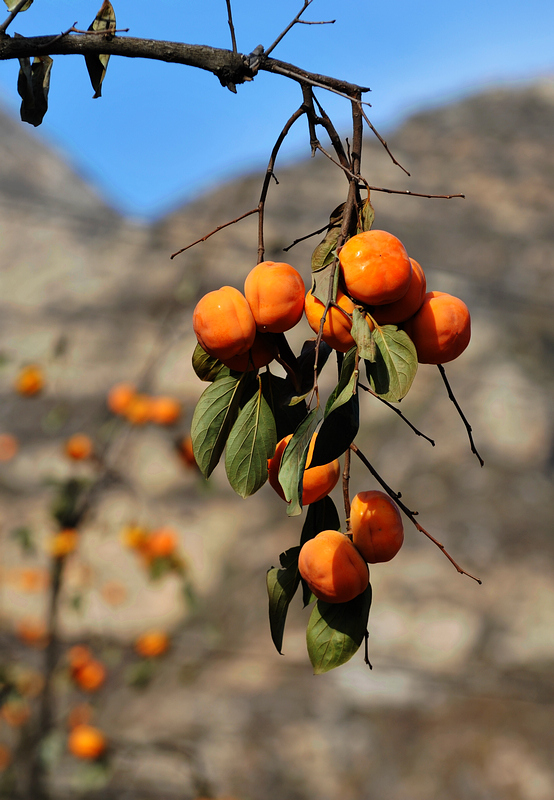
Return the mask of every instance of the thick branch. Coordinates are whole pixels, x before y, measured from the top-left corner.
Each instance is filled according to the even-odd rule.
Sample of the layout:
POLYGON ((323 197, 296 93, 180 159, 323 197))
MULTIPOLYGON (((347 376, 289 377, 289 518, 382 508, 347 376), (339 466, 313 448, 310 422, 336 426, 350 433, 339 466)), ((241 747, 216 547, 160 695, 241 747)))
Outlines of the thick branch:
POLYGON ((359 92, 367 89, 331 77, 308 72, 288 63, 265 57, 263 53, 257 56, 255 67, 251 67, 249 56, 228 50, 202 45, 193 45, 176 42, 114 36, 110 38, 88 34, 74 34, 64 35, 55 34, 28 38, 18 36, 14 38, 6 36, 0 38, 0 60, 49 55, 87 55, 102 54, 135 58, 145 58, 195 67, 211 72, 217 76, 223 85, 236 84, 252 80, 257 70, 280 74, 298 81, 321 87, 352 98, 359 92))

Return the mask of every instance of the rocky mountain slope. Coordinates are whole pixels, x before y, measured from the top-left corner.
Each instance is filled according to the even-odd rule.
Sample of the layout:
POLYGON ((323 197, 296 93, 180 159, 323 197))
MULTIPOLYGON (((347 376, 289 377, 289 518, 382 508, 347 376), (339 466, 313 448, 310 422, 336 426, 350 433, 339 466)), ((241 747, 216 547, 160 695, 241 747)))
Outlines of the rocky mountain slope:
MULTIPOLYGON (((554 655, 554 501, 552 492, 554 292, 554 84, 547 81, 521 89, 495 90, 409 119, 388 141, 396 157, 413 175, 407 179, 375 141, 366 143, 362 171, 372 185, 430 193, 465 193, 466 200, 433 200, 372 192, 377 226, 394 232, 426 270, 429 287, 458 293, 473 310, 474 334, 468 351, 446 370, 486 463, 481 470, 436 369, 422 366, 401 410, 437 444, 416 438, 397 416, 368 398, 362 405, 361 449, 462 565, 483 579, 482 587, 457 573, 439 551, 408 525, 406 546, 395 561, 372 570, 374 601, 370 619, 372 673, 360 658, 326 676, 312 677, 304 643, 305 611, 291 608, 282 657, 270 645, 264 573, 298 539, 301 521, 288 519, 269 486, 245 502, 232 495, 218 469, 209 490, 182 469, 172 449, 172 435, 148 428, 127 434, 113 456, 113 467, 127 478, 106 492, 88 521, 78 557, 71 563, 63 611, 63 634, 68 642, 91 636, 106 651, 158 620, 175 631, 174 649, 143 694, 124 683, 125 660, 114 667, 114 678, 97 704, 98 723, 113 736, 112 782, 97 797, 184 798, 211 792, 243 798, 346 800, 550 800, 554 793, 550 727, 554 655), (169 579, 152 586, 117 539, 120 526, 136 518, 148 524, 172 524, 179 532, 200 600, 195 612, 183 607, 178 585, 169 579), (114 610, 102 590, 110 580, 126 585, 127 599, 114 610), (85 584, 84 601, 78 613, 71 598, 85 584)), ((139 228, 118 217, 52 153, 22 133, 19 125, 1 116, 0 351, 1 429, 17 434, 22 446, 16 460, 0 466, 1 541, 5 582, 1 606, 6 654, 13 652, 13 621, 44 609, 44 595, 25 595, 8 580, 10 570, 27 564, 9 533, 20 524, 33 529, 39 545, 49 532, 50 479, 69 475, 60 444, 72 431, 85 430, 101 440, 113 435, 105 410, 105 392, 115 381, 143 378, 145 389, 179 395, 188 410, 179 430, 186 430, 195 400, 204 388, 192 373, 190 314, 199 294, 227 282, 239 286, 256 259, 255 218, 248 218, 171 261, 169 254, 257 204, 262 178, 257 175, 220 187, 150 227, 139 228), (10 388, 18 366, 29 360, 44 364, 49 387, 41 398, 22 402, 10 388)), ((282 248, 326 223, 329 213, 344 197, 346 183, 338 170, 321 156, 278 171, 267 206, 267 258, 290 260, 308 278, 312 239, 284 254, 282 248)), ((75 766, 64 756, 53 773, 52 786, 59 797, 75 797, 75 766)), ((355 465, 352 491, 374 487, 369 475, 355 465)), ((296 347, 310 332, 307 326, 291 338, 296 347)), ((39 546, 37 564, 47 563, 39 546)))

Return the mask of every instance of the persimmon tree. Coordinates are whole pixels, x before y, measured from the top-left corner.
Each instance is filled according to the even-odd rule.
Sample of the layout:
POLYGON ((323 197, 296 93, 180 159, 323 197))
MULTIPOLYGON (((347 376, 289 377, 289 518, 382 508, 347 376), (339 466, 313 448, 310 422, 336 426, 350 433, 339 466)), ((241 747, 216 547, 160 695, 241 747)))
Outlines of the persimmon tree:
MULTIPOLYGON (((34 0, 4 0, 10 13, 0 28, 0 60, 18 59, 22 121, 38 126, 47 112, 52 62, 57 55, 84 56, 96 99, 101 96, 110 56, 153 59, 209 71, 230 91, 269 72, 298 84, 298 104, 277 134, 261 183, 258 204, 169 255, 174 258, 248 216, 258 216, 257 237, 252 246, 252 267, 275 264, 265 261, 264 218, 276 162, 287 135, 300 118, 307 120, 309 152, 323 154, 345 177, 345 187, 325 225, 289 245, 313 236, 322 237, 312 254, 311 274, 302 276, 309 291, 304 301, 304 283, 300 290, 300 315, 303 308, 315 334, 296 355, 287 342, 286 333, 298 320, 297 309, 281 327, 256 319, 260 290, 276 295, 280 282, 257 272, 244 296, 234 287, 224 287, 216 297, 202 298, 195 313, 195 329, 199 342, 192 356, 196 375, 209 384, 198 402, 192 424, 193 456, 207 479, 224 455, 229 484, 242 498, 254 494, 269 480, 286 502, 286 513, 293 518, 307 508, 298 545, 279 555, 280 566, 267 570, 271 637, 281 653, 288 607, 300 587, 305 607, 313 604, 307 627, 308 653, 316 674, 344 665, 365 641, 365 660, 370 666, 367 641, 372 588, 367 564, 392 558, 403 542, 399 511, 441 550, 459 573, 474 579, 418 521, 416 512, 407 506, 355 443, 360 424, 360 393, 364 392, 399 416, 416 435, 435 443, 405 418, 398 405, 411 388, 420 363, 435 364, 466 429, 471 449, 482 465, 470 427, 449 385, 443 365, 462 354, 469 340, 469 314, 463 302, 437 290, 426 291, 424 272, 394 235, 374 229, 374 197, 381 192, 446 200, 464 195, 431 195, 373 185, 361 170, 364 130, 375 135, 395 165, 408 174, 370 121, 364 96, 368 88, 280 61, 271 55, 291 27, 308 22, 303 16, 314 0, 305 0, 296 16, 268 47, 260 46, 245 55, 237 47, 230 0, 225 0, 232 49, 134 38, 118 26, 113 4, 106 0, 85 32, 72 23, 64 32, 30 37, 10 36, 7 30, 18 14, 31 8, 34 0), (341 458, 343 506, 340 512, 327 492, 306 503, 305 480, 309 472, 331 464, 341 458), (357 532, 363 547, 352 543, 350 484, 352 456, 380 488, 355 503, 357 532), (351 108, 351 131, 343 137, 323 107, 325 93, 339 95, 351 108), (335 360, 337 384, 326 399, 320 392, 319 377, 323 369, 332 369, 335 360), (228 351, 215 346, 237 316, 241 333, 228 351), (353 594, 336 581, 348 581, 352 563, 357 589, 353 594), (390 523, 392 544, 379 538, 390 523), (374 293, 376 280, 388 288, 374 293), (326 562, 348 566, 325 567, 326 562)), ((103 476, 84 496, 69 497, 59 520, 76 526, 102 487, 103 476)), ((59 558, 54 585, 59 590, 62 562, 59 558)), ((44 728, 50 724, 48 705, 43 706, 44 728)), ((54 594, 50 615, 56 615, 54 594)))

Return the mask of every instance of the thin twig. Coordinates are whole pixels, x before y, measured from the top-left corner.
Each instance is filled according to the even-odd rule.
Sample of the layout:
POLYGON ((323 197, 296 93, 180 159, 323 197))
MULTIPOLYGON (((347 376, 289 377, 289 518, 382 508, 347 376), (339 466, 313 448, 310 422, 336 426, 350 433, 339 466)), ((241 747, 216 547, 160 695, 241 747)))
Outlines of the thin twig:
POLYGON ((368 126, 374 134, 378 139, 386 151, 394 164, 404 171, 407 176, 411 176, 407 169, 403 167, 393 155, 389 148, 387 143, 370 121, 363 109, 362 105, 360 105, 361 112, 368 126))
POLYGON ((446 195, 431 194, 414 192, 407 190, 398 190, 370 185, 366 187, 373 191, 375 191, 392 194, 398 194, 408 196, 419 197, 431 199, 454 199, 456 198, 465 199, 465 194, 462 193, 446 195))
POLYGON ((300 21, 300 17, 308 7, 314 0, 304 0, 304 4, 303 7, 293 20, 289 24, 285 29, 270 46, 265 52, 265 55, 268 56, 275 48, 291 29, 294 25, 300 21))
POLYGON ((234 53, 238 53, 234 26, 232 17, 231 0, 226 0, 228 15, 228 22, 230 30, 232 43, 232 49, 234 53))
POLYGON ((303 104, 292 114, 280 133, 272 150, 263 183, 257 210, 258 212, 258 263, 262 262, 264 258, 265 247, 264 240, 264 219, 265 203, 270 182, 272 177, 274 177, 274 168, 276 159, 281 146, 292 125, 307 111, 303 104))
POLYGON ((213 235, 225 228, 240 221, 245 218, 256 213, 260 210, 257 207, 246 212, 238 217, 219 226, 199 239, 182 248, 171 255, 170 259, 174 258, 178 255, 198 244, 204 242, 213 235))
POLYGON ((400 409, 395 406, 379 395, 370 388, 358 382, 358 387, 375 397, 398 415, 413 431, 417 435, 427 440, 434 448, 435 444, 435 441, 426 435, 414 426, 403 414, 400 409))
POLYGON ((414 525, 418 531, 422 533, 434 543, 439 548, 460 574, 466 575, 481 585, 481 580, 464 570, 450 555, 443 544, 434 537, 416 521, 415 516, 416 512, 411 511, 401 500, 401 493, 395 493, 386 483, 364 455, 355 444, 351 444, 349 448, 356 454, 387 493, 397 504, 414 525))
POLYGON ((28 0, 20 0, 19 2, 7 18, 0 26, 0 35, 3 34, 11 23, 19 13, 27 1, 28 0))
POLYGON ((330 224, 328 223, 321 228, 306 235, 295 240, 289 245, 282 250, 285 252, 287 252, 299 243, 306 240, 327 230, 330 228, 330 224))
POLYGON ((453 402, 457 411, 465 426, 468 436, 470 442, 471 452, 474 453, 479 461, 481 467, 484 467, 484 460, 482 459, 475 446, 472 433, 472 428, 464 414, 452 391, 443 365, 437 365, 442 379, 446 387, 449 399, 453 402))
POLYGON ((326 25, 333 24, 336 22, 336 18, 332 20, 318 21, 313 21, 297 20, 298 25, 299 24, 310 25, 326 25))

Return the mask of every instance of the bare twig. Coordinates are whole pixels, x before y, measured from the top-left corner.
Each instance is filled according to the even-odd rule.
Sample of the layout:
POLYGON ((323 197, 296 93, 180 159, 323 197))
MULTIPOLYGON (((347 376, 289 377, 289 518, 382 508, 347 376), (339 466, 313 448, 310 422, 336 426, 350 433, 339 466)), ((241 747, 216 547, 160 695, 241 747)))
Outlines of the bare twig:
POLYGON ((308 7, 314 0, 304 0, 304 4, 301 10, 285 29, 270 46, 265 52, 265 55, 268 56, 275 48, 291 29, 292 27, 300 21, 300 17, 308 7))
POLYGON ((170 259, 174 258, 178 255, 182 253, 196 245, 205 241, 213 235, 225 228, 240 221, 245 218, 259 212, 257 207, 246 212, 238 217, 219 226, 207 234, 170 255, 170 259))
POLYGON ((397 504, 414 525, 418 531, 422 533, 434 543, 439 548, 460 574, 466 575, 481 585, 481 580, 464 570, 450 555, 443 544, 434 537, 416 521, 415 516, 416 512, 411 511, 402 501, 400 493, 395 493, 386 483, 364 455, 355 444, 351 444, 350 447, 386 492, 397 504))
POLYGON ((427 440, 433 446, 435 446, 435 441, 426 435, 414 426, 403 414, 401 410, 380 396, 370 388, 358 382, 358 387, 375 397, 398 415, 413 431, 417 435, 427 440))
POLYGON ((336 18, 332 20, 317 21, 313 21, 297 20, 298 24, 311 25, 324 25, 333 24, 336 22, 336 18))
POLYGON ((321 228, 306 235, 295 240, 289 245, 282 250, 285 252, 287 252, 299 243, 308 239, 325 231, 329 229, 330 225, 329 223, 321 228))
POLYGON ((452 391, 443 365, 437 365, 442 379, 446 387, 449 399, 452 401, 456 409, 466 428, 468 436, 470 442, 471 452, 474 453, 482 468, 484 465, 484 460, 482 459, 475 446, 472 433, 472 428, 464 414, 452 391))
POLYGON ((388 154, 394 164, 404 171, 407 176, 410 176, 410 174, 397 160, 393 155, 389 148, 387 143, 377 130, 373 125, 365 113, 361 104, 360 109, 363 116, 368 126, 374 134, 378 139, 388 154))
POLYGON ((230 30, 231 35, 232 47, 234 53, 238 53, 234 26, 232 17, 231 0, 226 0, 228 15, 228 22, 230 30))
POLYGON ((11 12, 4 22, 0 26, 0 35, 3 34, 11 23, 20 12, 27 1, 28 0, 19 0, 19 1, 15 8, 11 12))

